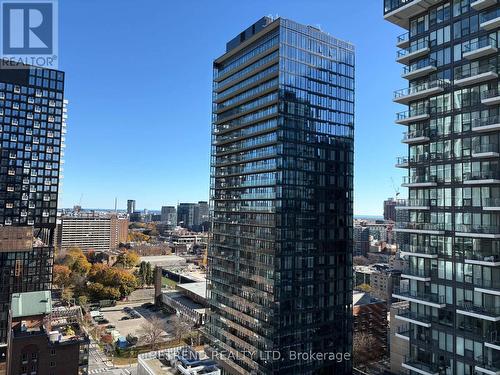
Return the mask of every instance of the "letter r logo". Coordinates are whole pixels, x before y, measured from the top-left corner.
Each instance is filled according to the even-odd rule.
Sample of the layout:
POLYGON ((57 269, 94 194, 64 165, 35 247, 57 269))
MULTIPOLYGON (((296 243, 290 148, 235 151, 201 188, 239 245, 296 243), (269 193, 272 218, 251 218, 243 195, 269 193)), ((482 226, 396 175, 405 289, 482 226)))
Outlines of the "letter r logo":
POLYGON ((27 54, 48 55, 53 54, 54 36, 54 5, 52 1, 39 1, 35 2, 23 1, 24 2, 10 0, 2 2, 2 55, 29 55, 27 54))

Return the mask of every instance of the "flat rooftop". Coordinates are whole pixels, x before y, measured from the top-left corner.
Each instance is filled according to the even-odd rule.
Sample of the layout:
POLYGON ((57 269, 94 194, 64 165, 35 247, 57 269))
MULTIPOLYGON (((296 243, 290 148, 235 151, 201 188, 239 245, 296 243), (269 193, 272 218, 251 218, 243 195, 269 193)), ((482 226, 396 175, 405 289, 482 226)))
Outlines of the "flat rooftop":
POLYGON ((165 295, 172 299, 189 308, 193 310, 205 310, 205 307, 198 303, 187 297, 181 292, 166 292, 165 295))
POLYGON ((188 283, 177 284, 177 289, 184 290, 188 291, 194 294, 199 296, 204 299, 206 298, 206 291, 207 289, 205 280, 200 282, 188 283))

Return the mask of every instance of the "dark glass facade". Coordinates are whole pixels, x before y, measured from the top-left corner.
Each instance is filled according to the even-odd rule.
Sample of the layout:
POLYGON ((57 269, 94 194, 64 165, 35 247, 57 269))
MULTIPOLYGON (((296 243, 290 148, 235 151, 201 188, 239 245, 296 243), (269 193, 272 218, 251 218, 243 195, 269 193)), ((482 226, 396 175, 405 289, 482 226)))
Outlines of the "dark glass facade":
POLYGON ((54 70, 24 66, 18 68, 0 69, 0 263, 0 343, 6 343, 8 325, 8 310, 12 293, 46 290, 51 289, 54 235, 55 230, 61 165, 61 159, 63 154, 66 110, 64 99, 64 73, 54 70), (15 227, 31 227, 29 237, 14 231, 15 227), (17 242, 28 239, 30 246, 16 247, 17 242), (8 243, 12 243, 13 247, 9 248, 8 243))
POLYGON ((214 78, 211 175, 211 202, 212 228, 209 249, 208 293, 210 308, 206 334, 224 366, 234 373, 253 374, 342 374, 351 372, 350 360, 334 360, 326 355, 350 353, 352 342, 352 218, 354 103, 354 47, 312 27, 301 25, 289 20, 263 18, 229 43, 226 53, 214 61, 214 78), (300 353, 325 353, 324 359, 300 357, 300 353))
POLYGON ((410 351, 402 366, 412 374, 449 374, 460 375, 500 373, 500 350, 498 334, 500 330, 500 177, 499 158, 500 112, 499 71, 500 4, 495 0, 466 0, 430 1, 386 0, 384 17, 409 31, 398 38, 397 61, 405 65, 401 76, 409 82, 407 88, 395 92, 394 101, 408 106, 408 110, 398 114, 396 122, 407 127, 402 141, 408 145, 407 155, 400 159, 397 166, 409 170, 402 184, 408 188, 408 220, 397 222, 397 230, 407 236, 402 248, 410 263, 402 276, 406 280, 394 296, 410 302, 408 311, 400 317, 411 317, 409 339, 410 351))

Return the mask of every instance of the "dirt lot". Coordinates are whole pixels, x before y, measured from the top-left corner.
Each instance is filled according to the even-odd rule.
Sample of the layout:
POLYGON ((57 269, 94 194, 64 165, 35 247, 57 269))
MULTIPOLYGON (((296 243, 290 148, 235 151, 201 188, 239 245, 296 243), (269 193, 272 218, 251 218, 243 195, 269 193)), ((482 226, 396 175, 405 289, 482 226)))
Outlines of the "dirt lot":
POLYGON ((168 324, 169 316, 167 316, 161 312, 155 312, 141 306, 141 303, 122 305, 100 309, 105 319, 106 319, 110 322, 103 326, 114 325, 121 336, 125 337, 130 334, 140 339, 140 333, 141 325, 145 323, 149 319, 154 316, 155 316, 163 320, 165 326, 163 337, 165 341, 169 340, 173 338, 173 330, 170 324, 168 324), (134 312, 138 314, 138 318, 126 320, 120 320, 126 316, 130 316, 134 314, 134 312), (130 308, 129 312, 125 311, 126 307, 130 308))

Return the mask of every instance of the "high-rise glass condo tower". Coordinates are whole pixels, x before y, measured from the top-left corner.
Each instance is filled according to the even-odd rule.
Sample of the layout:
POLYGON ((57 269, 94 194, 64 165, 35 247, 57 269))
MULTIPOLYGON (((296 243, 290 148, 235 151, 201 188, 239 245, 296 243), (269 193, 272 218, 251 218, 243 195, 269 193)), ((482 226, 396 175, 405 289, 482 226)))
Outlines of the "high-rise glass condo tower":
POLYGON ((409 301, 409 310, 398 313, 397 318, 408 322, 410 351, 402 366, 412 374, 500 374, 500 162, 499 158, 500 114, 499 70, 500 4, 495 0, 384 0, 385 19, 409 31, 397 38, 397 61, 403 65, 402 78, 408 80, 408 87, 394 92, 394 101, 408 106, 407 110, 398 114, 396 122, 407 127, 402 141, 408 145, 407 155, 398 161, 398 166, 409 170, 402 184, 409 189, 409 200, 405 209, 409 211, 409 222, 397 222, 397 230, 409 234, 401 250, 409 257, 409 267, 403 275, 407 280, 395 294, 396 298, 409 301))
POLYGON ((54 70, 18 65, 0 69, 0 266, 0 349, 4 350, 8 332, 8 313, 12 293, 50 290, 52 279, 52 269, 61 161, 63 154, 65 126, 64 73, 54 70))
POLYGON ((351 44, 338 40, 314 27, 302 25, 282 18, 272 19, 265 17, 230 41, 225 54, 214 61, 211 190, 212 231, 209 252, 208 290, 210 309, 206 333, 225 368, 237 374, 347 374, 351 367, 350 361, 308 357, 294 358, 294 353, 345 353, 351 351, 352 261, 352 218, 354 103, 354 49, 351 44))

